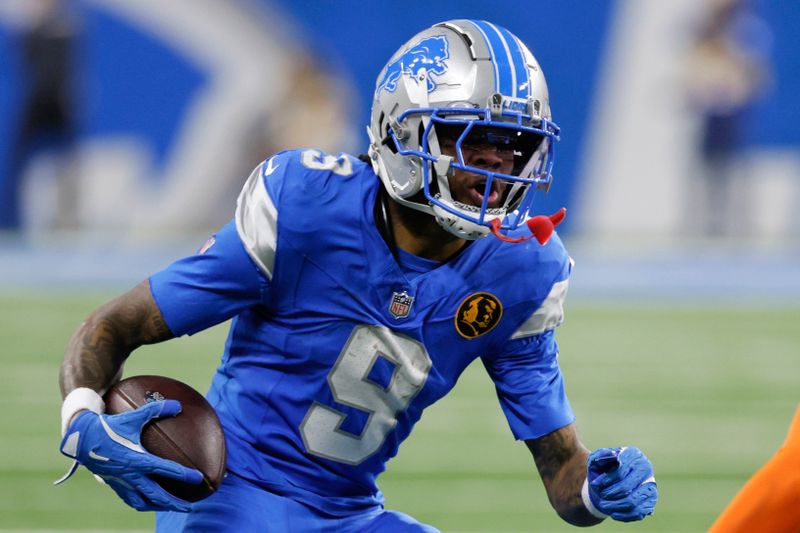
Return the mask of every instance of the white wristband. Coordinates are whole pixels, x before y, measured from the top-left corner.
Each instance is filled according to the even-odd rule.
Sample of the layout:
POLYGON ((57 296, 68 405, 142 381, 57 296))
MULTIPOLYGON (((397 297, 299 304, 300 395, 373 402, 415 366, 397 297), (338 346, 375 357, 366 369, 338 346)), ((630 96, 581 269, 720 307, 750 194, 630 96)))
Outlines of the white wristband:
POLYGON ((88 410, 99 414, 105 412, 105 405, 100 395, 94 390, 84 387, 80 387, 71 391, 66 397, 63 402, 61 410, 61 432, 62 436, 65 434, 73 418, 77 412, 84 410, 88 410))
POLYGON ((604 519, 609 516, 597 509, 591 500, 589 493, 588 478, 586 478, 582 487, 581 494, 584 505, 591 515, 595 517, 600 519, 604 519))

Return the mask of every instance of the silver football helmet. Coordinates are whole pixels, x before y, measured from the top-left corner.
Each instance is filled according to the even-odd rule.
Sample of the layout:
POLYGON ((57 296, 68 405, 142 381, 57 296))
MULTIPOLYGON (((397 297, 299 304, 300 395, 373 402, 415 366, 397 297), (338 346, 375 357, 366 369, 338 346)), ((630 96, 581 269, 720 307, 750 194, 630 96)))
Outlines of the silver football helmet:
POLYGON ((506 29, 485 21, 454 20, 437 24, 413 37, 394 54, 377 79, 368 132, 370 140, 369 154, 374 169, 392 198, 401 204, 433 215, 442 227, 460 238, 475 239, 486 235, 492 227, 511 231, 528 218, 534 190, 550 188, 554 145, 560 130, 552 121, 546 82, 537 61, 525 45, 506 29), (468 165, 464 155, 471 143, 502 144, 504 150, 513 151, 513 170, 507 174, 482 166, 468 165), (458 169, 480 177, 475 187, 479 201, 468 203, 454 199, 448 177, 458 169), (494 180, 504 181, 502 197, 489 202, 494 180), (449 136, 451 156, 442 153, 441 144, 445 135, 449 136))

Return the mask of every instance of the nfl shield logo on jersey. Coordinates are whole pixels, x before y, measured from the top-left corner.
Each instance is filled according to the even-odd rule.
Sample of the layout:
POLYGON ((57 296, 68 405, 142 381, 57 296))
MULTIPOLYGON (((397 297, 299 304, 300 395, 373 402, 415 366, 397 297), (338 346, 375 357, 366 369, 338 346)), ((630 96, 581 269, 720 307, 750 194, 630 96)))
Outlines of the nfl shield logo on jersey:
POLYGON ((408 316, 415 297, 410 296, 406 291, 399 293, 394 291, 389 309, 390 313, 397 319, 401 319, 408 316))

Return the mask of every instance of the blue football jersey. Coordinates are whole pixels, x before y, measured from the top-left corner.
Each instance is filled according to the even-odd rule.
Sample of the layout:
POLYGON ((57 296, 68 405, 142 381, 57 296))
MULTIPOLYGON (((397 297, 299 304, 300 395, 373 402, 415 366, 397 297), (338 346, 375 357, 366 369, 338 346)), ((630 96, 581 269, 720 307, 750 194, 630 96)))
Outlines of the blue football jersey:
POLYGON ((282 152, 256 167, 239 197, 234 219, 195 255, 181 260, 150 278, 151 290, 168 326, 176 336, 193 333, 233 317, 223 356, 207 396, 218 412, 227 436, 229 472, 337 516, 383 503, 375 481, 426 408, 449 392, 466 366, 479 357, 495 385, 500 403, 516 439, 534 439, 569 424, 574 419, 559 370, 554 330, 561 322, 571 262, 557 234, 543 247, 534 240, 521 244, 504 243, 491 236, 473 242, 446 263, 401 260, 401 267, 376 227, 374 208, 381 182, 370 166, 347 154, 336 157, 312 149, 282 152))

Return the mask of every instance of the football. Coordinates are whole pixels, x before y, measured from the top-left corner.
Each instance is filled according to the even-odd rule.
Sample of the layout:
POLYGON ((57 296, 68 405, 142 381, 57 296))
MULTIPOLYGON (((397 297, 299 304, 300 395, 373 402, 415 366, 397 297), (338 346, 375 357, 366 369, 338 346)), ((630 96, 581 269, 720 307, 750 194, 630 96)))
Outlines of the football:
POLYGON ((127 378, 116 383, 105 395, 106 413, 116 414, 132 410, 152 401, 167 399, 179 400, 183 409, 177 416, 151 420, 142 430, 141 445, 150 453, 196 469, 203 473, 204 481, 196 486, 160 476, 153 477, 164 489, 175 496, 190 502, 198 501, 210 495, 219 487, 224 475, 226 459, 225 439, 221 425, 214 409, 201 394, 188 385, 172 378, 153 375, 141 375, 127 378))

